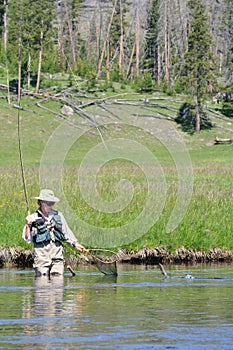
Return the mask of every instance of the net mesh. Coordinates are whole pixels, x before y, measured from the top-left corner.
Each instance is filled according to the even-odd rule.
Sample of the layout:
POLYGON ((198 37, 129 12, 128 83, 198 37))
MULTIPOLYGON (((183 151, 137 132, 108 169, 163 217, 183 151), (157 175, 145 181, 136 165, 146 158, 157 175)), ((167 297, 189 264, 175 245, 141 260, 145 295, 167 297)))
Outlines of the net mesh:
POLYGON ((89 250, 88 252, 92 259, 93 264, 97 267, 99 271, 106 275, 112 275, 117 276, 117 264, 116 264, 118 259, 116 253, 108 250, 103 250, 100 249, 96 250, 89 250))

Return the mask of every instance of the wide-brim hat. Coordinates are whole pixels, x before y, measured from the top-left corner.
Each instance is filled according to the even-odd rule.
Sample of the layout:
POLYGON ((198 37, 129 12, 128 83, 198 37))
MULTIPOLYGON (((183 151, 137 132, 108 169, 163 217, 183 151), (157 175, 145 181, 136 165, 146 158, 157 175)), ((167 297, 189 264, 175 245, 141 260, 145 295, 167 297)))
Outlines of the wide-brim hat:
POLYGON ((46 189, 42 189, 40 192, 39 196, 37 197, 33 197, 36 199, 45 201, 49 202, 53 202, 55 203, 59 201, 59 198, 58 198, 54 196, 54 192, 52 190, 46 189))

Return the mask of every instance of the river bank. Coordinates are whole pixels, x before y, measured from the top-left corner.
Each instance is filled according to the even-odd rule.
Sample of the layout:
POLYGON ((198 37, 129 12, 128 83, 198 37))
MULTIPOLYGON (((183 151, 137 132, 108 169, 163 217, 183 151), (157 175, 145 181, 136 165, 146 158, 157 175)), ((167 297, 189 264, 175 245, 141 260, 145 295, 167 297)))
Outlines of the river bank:
MULTIPOLYGON (((187 249, 184 247, 179 248, 174 252, 170 252, 165 248, 155 247, 157 248, 150 248, 146 247, 138 251, 128 250, 119 250, 117 253, 119 263, 140 264, 145 264, 152 265, 161 263, 164 264, 179 264, 184 263, 184 264, 216 262, 233 262, 233 252, 229 250, 223 250, 219 248, 215 248, 205 252, 191 249, 187 249)), ((20 268, 32 267, 33 263, 33 250, 25 250, 20 247, 14 248, 8 248, 0 247, 0 267, 9 266, 20 268)), ((66 263, 74 267, 79 264, 86 264, 91 263, 91 258, 83 254, 73 255, 66 256, 66 263)))

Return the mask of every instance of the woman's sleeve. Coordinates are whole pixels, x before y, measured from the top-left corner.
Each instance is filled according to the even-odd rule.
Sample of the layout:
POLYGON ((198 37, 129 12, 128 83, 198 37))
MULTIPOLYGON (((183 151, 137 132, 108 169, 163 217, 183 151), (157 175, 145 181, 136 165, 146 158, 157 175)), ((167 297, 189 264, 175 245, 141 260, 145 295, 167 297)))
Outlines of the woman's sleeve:
POLYGON ((25 236, 26 232, 26 224, 23 229, 22 235, 22 239, 28 243, 32 243, 32 237, 31 232, 28 238, 27 240, 25 236))
POLYGON ((61 216, 62 226, 62 230, 67 242, 71 245, 73 246, 74 245, 77 243, 78 243, 78 241, 74 234, 68 225, 62 213, 60 212, 59 211, 60 218, 61 216))

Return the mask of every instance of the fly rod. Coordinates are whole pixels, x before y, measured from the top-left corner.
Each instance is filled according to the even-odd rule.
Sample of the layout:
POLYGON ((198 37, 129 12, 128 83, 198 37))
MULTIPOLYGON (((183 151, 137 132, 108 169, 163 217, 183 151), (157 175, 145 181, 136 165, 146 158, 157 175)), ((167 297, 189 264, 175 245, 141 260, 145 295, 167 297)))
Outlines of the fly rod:
POLYGON ((18 86, 17 91, 18 99, 17 97, 18 105, 18 115, 17 119, 18 129, 18 146, 20 162, 21 173, 23 185, 23 189, 26 205, 27 212, 29 215, 30 211, 29 204, 26 187, 25 175, 23 161, 21 145, 21 122, 20 118, 21 100, 21 31, 19 31, 18 44, 18 86))

